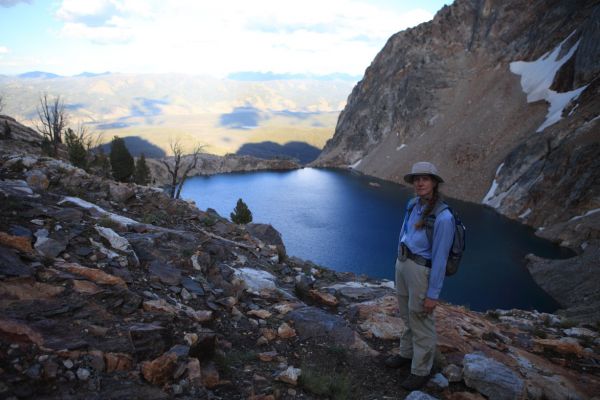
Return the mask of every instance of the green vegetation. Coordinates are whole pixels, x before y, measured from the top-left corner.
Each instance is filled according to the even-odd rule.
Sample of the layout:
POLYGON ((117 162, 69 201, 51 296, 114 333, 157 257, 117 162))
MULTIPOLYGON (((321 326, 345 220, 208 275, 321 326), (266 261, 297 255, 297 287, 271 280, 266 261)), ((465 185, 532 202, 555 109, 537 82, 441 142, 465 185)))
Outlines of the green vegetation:
POLYGON ((151 175, 149 167, 147 165, 144 153, 142 153, 140 158, 137 161, 135 165, 134 178, 134 182, 141 185, 146 185, 150 183, 151 175))
POLYGON ((67 147, 67 151, 69 160, 74 166, 87 170, 88 166, 88 152, 85 145, 85 139, 83 135, 77 135, 71 128, 67 128, 64 135, 65 143, 67 147))
POLYGON ((305 365, 301 367, 302 373, 299 379, 300 383, 304 389, 318 396, 326 396, 336 400, 348 399, 351 398, 352 387, 350 375, 343 375, 330 370, 320 369, 305 365))
POLYGON ((127 148, 123 139, 115 136, 111 143, 110 162, 114 179, 123 182, 128 181, 134 172, 134 160, 127 148))
POLYGON ((234 210, 230 215, 232 222, 239 224, 249 224, 252 220, 252 214, 248 207, 240 197, 237 202, 236 206, 234 210))

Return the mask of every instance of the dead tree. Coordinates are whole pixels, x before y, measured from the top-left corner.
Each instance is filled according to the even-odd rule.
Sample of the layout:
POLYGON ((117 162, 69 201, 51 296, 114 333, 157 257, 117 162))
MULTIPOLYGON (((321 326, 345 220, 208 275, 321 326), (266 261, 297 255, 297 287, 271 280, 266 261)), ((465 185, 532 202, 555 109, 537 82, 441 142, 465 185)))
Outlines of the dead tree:
POLYGON ((4 96, 0 95, 0 113, 1 113, 4 107, 4 104, 3 97, 4 96))
POLYGON ((179 199, 182 188, 189 174, 197 165, 199 158, 199 156, 204 146, 200 145, 195 145, 191 154, 184 155, 184 150, 179 139, 169 141, 170 148, 173 155, 173 161, 172 165, 166 160, 161 160, 167 169, 171 180, 169 191, 170 198, 179 199))
POLYGON ((68 123, 68 115, 63 102, 60 96, 58 96, 52 100, 48 99, 48 95, 44 93, 41 97, 37 110, 39 121, 36 125, 38 130, 47 142, 52 145, 55 156, 57 153, 58 146, 62 141, 62 135, 68 123))

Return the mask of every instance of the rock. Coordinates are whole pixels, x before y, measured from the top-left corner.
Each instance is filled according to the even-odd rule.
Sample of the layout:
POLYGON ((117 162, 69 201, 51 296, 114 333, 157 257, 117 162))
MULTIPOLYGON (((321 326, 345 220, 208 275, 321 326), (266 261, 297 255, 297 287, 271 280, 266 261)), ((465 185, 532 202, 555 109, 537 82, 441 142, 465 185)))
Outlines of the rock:
POLYGON ((0 244, 9 247, 13 248, 25 253, 31 253, 33 250, 30 238, 22 236, 13 236, 6 233, 0 231, 0 244))
POLYGON ((262 319, 266 319, 270 318, 272 314, 269 311, 261 309, 259 310, 251 310, 246 314, 250 316, 255 316, 262 319))
POLYGON ((67 271, 84 277, 98 284, 109 285, 115 285, 123 287, 127 287, 126 283, 120 278, 113 275, 108 274, 99 269, 93 268, 84 267, 78 264, 74 263, 58 263, 55 265, 59 268, 67 271))
POLYGON ((77 292, 79 293, 93 295, 102 291, 100 287, 93 283, 88 281, 80 280, 73 280, 73 289, 77 292))
POLYGON ((443 373, 449 382, 455 383, 456 382, 460 382, 463 378, 463 373, 462 368, 461 368, 454 364, 449 364, 451 365, 447 365, 443 370, 443 373))
POLYGON ((137 359, 144 360, 155 357, 159 354, 162 354, 168 341, 168 332, 165 327, 155 324, 147 324, 137 323, 129 326, 129 337, 134 348, 137 359))
POLYGON ((186 367, 187 373, 187 378, 190 383, 194 386, 199 387, 203 386, 201 369, 199 360, 195 358, 191 358, 188 362, 186 367))
POLYGON ((204 296, 205 292, 201 285, 198 282, 191 278, 186 276, 183 276, 181 282, 182 285, 188 292, 198 296, 204 296))
POLYGON ((110 198, 114 201, 118 203, 123 203, 134 196, 135 196, 134 190, 125 184, 118 183, 114 182, 109 182, 109 190, 110 198))
POLYGON ((34 246, 37 251, 43 256, 49 258, 55 258, 66 249, 67 243, 58 241, 52 238, 47 236, 47 231, 43 230, 37 230, 36 235, 37 239, 34 246))
POLYGON ((33 170, 26 173, 27 180, 27 184, 34 190, 39 191, 43 191, 47 190, 49 186, 49 182, 48 178, 45 174, 38 170, 33 170))
POLYGON ((202 363, 201 373, 202 377, 202 384, 206 387, 210 389, 216 387, 220 382, 220 377, 216 365, 212 362, 202 363))
POLYGON ((89 378, 91 374, 89 370, 84 368, 78 368, 78 369, 76 373, 78 379, 82 381, 87 381, 89 378))
POLYGON ((598 337, 598 333, 586 328, 579 327, 575 327, 573 328, 565 329, 564 332, 566 335, 579 338, 585 338, 592 339, 598 337))
POLYGON ((217 335, 213 332, 209 330, 200 330, 192 335, 196 335, 194 343, 190 345, 190 356, 203 360, 211 358, 215 353, 217 341, 217 335))
POLYGON ((4 337, 9 338, 12 343, 25 342, 29 342, 41 346, 44 344, 44 340, 41 334, 37 332, 24 323, 0 317, 0 332, 4 337))
POLYGON ((286 339, 297 336, 296 335, 296 331, 286 323, 282 323, 278 328, 277 332, 278 336, 284 339, 286 339))
POLYGON ((437 400, 437 398, 430 395, 426 393, 419 391, 414 391, 410 393, 405 398, 405 400, 437 400))
POLYGON ((286 249, 280 233, 274 228, 269 224, 255 224, 247 224, 246 229, 251 235, 270 245, 275 245, 277 249, 279 258, 278 260, 279 262, 283 261, 286 257, 286 249))
POLYGON ((429 383, 434 385, 441 389, 445 389, 449 386, 449 382, 443 374, 438 373, 437 372, 432 379, 430 379, 429 383))
POLYGON ((35 271, 30 265, 24 263, 18 255, 17 255, 15 250, 7 248, 7 247, 0 245, 0 274, 7 276, 16 276, 25 277, 32 276, 35 271))
POLYGON ((315 289, 313 289, 309 291, 309 293, 310 297, 322 304, 333 307, 337 306, 339 302, 337 298, 334 296, 328 293, 324 293, 315 289))
POLYGON ((299 368, 294 368, 293 366, 289 366, 286 370, 282 372, 277 375, 276 380, 290 384, 296 386, 298 382, 298 378, 300 377, 301 373, 301 369, 299 368))
POLYGON ((152 262, 149 266, 149 271, 151 275, 151 279, 161 282, 168 285, 179 285, 181 282, 181 271, 165 263, 164 263, 157 260, 152 262))
POLYGON ((576 339, 570 338, 562 338, 560 339, 534 339, 533 341, 535 345, 534 351, 541 352, 545 350, 549 350, 563 355, 570 355, 574 356, 579 357, 583 356, 584 352, 583 348, 576 339))
POLYGON ((106 372, 109 373, 117 371, 128 371, 132 369, 133 365, 133 359, 131 355, 122 353, 104 353, 104 357, 106 368, 106 372))
POLYGON ((264 362, 269 362, 274 360, 278 353, 275 351, 271 351, 267 352, 259 353, 258 356, 259 359, 264 362))
POLYGON ((491 398, 498 399, 521 399, 524 393, 524 382, 514 372, 504 365, 495 360, 486 357, 480 354, 466 354, 463 361, 464 370, 463 372, 465 382, 468 386, 491 398))
POLYGON ((241 268, 236 270, 235 271, 235 275, 240 279, 244 281, 247 289, 250 292, 258 295, 263 291, 276 291, 277 287, 275 284, 275 276, 265 271, 251 268, 241 268))
POLYGON ((173 374, 177 365, 177 356, 173 353, 166 353, 151 361, 146 361, 141 364, 141 368, 142 374, 146 380, 155 385, 163 385, 171 380, 173 374))
POLYGON ((57 296, 64 292, 65 288, 62 286, 56 286, 35 281, 29 278, 15 278, 10 280, 0 281, 0 297, 9 299, 28 300, 46 300, 57 296))
POLYGON ((42 376, 46 379, 54 379, 57 377, 59 366, 57 363, 51 360, 47 360, 42 362, 42 376))

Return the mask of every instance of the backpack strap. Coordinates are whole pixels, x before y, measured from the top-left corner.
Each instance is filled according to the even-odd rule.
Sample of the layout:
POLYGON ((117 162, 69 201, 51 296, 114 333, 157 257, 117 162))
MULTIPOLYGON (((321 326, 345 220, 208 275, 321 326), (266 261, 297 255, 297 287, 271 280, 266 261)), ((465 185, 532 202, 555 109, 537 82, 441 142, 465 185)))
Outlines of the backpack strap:
POLYGON ((433 241, 433 231, 436 218, 440 213, 447 209, 451 210, 449 206, 446 202, 442 201, 438 201, 434 207, 432 211, 427 217, 425 223, 426 234, 430 245, 433 241))
POLYGON ((414 208, 418 200, 418 197, 414 197, 408 201, 407 204, 404 216, 403 222, 400 233, 400 240, 405 232, 406 224, 410 215, 410 214, 414 208))

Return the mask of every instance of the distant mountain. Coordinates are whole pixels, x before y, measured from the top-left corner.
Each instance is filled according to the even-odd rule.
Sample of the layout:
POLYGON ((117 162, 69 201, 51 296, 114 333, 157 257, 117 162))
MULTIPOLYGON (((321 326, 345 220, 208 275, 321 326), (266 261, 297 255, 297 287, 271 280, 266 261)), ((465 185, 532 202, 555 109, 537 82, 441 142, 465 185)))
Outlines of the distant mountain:
POLYGON ((33 71, 24 73, 18 75, 19 78, 34 79, 49 79, 60 78, 61 76, 56 74, 42 71, 33 71))
POLYGON ((362 76, 357 76, 344 73, 334 73, 325 75, 303 74, 290 74, 286 73, 282 74, 274 73, 270 71, 266 72, 248 71, 242 71, 229 74, 227 78, 231 80, 244 81, 260 81, 283 80, 311 80, 328 81, 332 80, 351 81, 355 82, 360 80, 362 76))
POLYGON ((77 75, 74 75, 74 77, 92 77, 103 76, 111 74, 111 72, 107 71, 106 72, 98 73, 87 72, 83 72, 77 75))
MULTIPOLYGON (((166 157, 165 151, 144 139, 136 136, 131 136, 127 137, 123 137, 126 146, 132 156, 137 157, 141 156, 142 152, 147 158, 157 158, 157 159, 166 157)), ((99 146, 105 154, 109 154, 111 150, 111 142, 99 146)))
POLYGON ((318 148, 310 145, 304 142, 293 141, 282 145, 269 141, 257 143, 247 143, 241 146, 236 155, 248 155, 264 159, 290 158, 298 160, 302 164, 306 164, 316 159, 322 150, 318 148))

